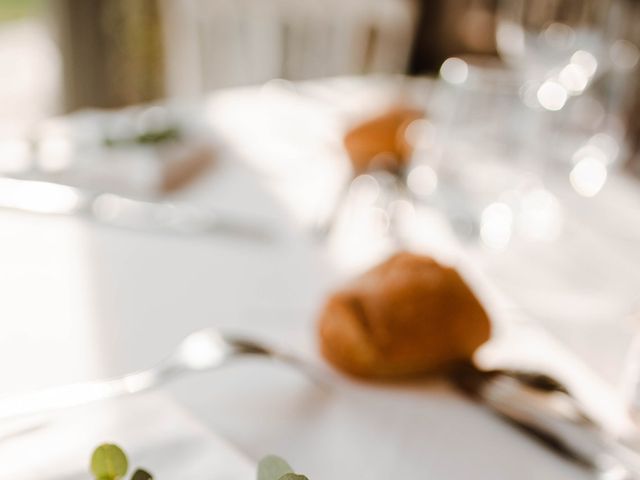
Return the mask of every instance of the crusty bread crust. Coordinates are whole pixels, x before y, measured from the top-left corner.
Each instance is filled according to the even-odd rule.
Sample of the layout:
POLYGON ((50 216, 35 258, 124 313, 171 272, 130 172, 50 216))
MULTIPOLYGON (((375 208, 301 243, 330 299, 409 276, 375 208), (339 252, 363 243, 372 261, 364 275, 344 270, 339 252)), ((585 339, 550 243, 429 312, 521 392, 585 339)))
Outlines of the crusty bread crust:
POLYGON ((343 372, 364 377, 396 377, 438 372, 457 362, 470 359, 477 348, 490 338, 491 326, 485 310, 461 277, 454 269, 440 265, 431 258, 402 251, 353 281, 345 288, 329 298, 320 316, 319 331, 321 351, 328 361, 343 372))
POLYGON ((396 107, 379 116, 353 127, 344 137, 344 144, 352 164, 353 170, 356 175, 375 170, 385 170, 396 173, 406 167, 410 159, 413 148, 406 140, 405 133, 408 126, 414 121, 423 117, 424 112, 409 107, 396 107))

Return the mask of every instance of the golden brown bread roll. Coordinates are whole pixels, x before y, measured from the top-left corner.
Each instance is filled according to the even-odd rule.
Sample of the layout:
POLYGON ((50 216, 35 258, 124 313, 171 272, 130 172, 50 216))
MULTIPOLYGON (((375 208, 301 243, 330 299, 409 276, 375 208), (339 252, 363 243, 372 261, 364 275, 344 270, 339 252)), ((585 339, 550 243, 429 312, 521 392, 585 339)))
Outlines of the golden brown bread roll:
POLYGON ((407 253, 398 253, 361 276, 329 299, 320 317, 319 332, 322 354, 336 367, 350 374, 366 377, 384 377, 405 376, 438 372, 459 361, 470 359, 477 348, 490 338, 490 320, 482 306, 457 272, 453 268, 445 267, 428 257, 407 253))
POLYGON ((405 132, 408 125, 413 121, 423 117, 423 112, 412 108, 402 107, 395 107, 385 113, 352 128, 344 137, 344 144, 350 158, 352 165, 355 174, 361 174, 371 170, 380 169, 396 172, 408 164, 412 149, 405 137, 405 132))

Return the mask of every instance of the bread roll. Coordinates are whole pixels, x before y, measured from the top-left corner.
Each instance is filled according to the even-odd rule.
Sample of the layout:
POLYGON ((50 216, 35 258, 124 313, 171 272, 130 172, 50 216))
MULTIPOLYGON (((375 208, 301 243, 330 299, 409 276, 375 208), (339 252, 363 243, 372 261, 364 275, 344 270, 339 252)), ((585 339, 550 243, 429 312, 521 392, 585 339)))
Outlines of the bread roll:
POLYGON ((398 253, 353 281, 350 285, 330 297, 320 316, 319 331, 321 350, 328 361, 343 372, 362 377, 397 377, 439 372, 456 362, 470 359, 477 348, 490 338, 490 320, 482 306, 460 276, 454 269, 440 265, 433 258, 407 253, 398 253))
POLYGON ((405 137, 406 128, 415 120, 423 117, 424 113, 416 109, 403 107, 396 107, 383 114, 360 124, 351 129, 344 137, 344 145, 349 155, 355 175, 374 170, 386 170, 392 172, 398 172, 409 163, 412 149, 405 137))

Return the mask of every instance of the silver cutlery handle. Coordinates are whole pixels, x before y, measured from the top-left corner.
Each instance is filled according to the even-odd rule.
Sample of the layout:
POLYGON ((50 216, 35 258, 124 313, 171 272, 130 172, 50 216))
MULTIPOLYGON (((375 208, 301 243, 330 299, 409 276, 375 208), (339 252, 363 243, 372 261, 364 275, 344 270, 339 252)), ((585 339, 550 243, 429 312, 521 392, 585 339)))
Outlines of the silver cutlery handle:
POLYGON ((605 470, 613 468, 624 471, 627 478, 640 479, 640 455, 623 445, 594 424, 558 415, 529 393, 523 390, 510 378, 502 378, 498 377, 488 382, 482 390, 483 403, 505 418, 537 435, 539 439, 565 457, 596 470, 605 470))
POLYGON ((172 370, 166 367, 161 367, 134 373, 114 379, 109 380, 80 383, 54 387, 33 392, 0 397, 0 421, 36 414, 44 413, 66 408, 78 406, 97 401, 145 391, 162 383, 172 375, 172 370))

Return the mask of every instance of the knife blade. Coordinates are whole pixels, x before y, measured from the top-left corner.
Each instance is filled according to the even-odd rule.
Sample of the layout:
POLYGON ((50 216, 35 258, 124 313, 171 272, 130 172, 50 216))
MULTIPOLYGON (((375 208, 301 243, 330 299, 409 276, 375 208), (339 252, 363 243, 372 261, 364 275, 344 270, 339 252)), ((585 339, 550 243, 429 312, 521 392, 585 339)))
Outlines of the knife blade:
POLYGON ((80 216, 103 224, 121 228, 150 232, 185 234, 231 234, 258 240, 267 240, 273 237, 273 233, 264 222, 254 218, 250 219, 184 202, 174 202, 139 199, 109 192, 96 192, 86 189, 47 181, 2 177, 0 181, 0 208, 47 215, 71 215, 80 216))

